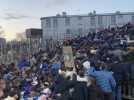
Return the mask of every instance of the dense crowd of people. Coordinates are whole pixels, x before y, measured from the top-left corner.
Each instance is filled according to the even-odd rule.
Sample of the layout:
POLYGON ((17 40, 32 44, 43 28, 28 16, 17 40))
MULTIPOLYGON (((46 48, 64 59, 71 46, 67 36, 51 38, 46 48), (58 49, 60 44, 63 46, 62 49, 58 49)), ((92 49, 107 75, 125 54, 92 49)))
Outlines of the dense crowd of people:
POLYGON ((127 49, 128 45, 127 38, 129 35, 133 36, 134 32, 134 26, 129 23, 121 27, 105 29, 96 33, 90 33, 86 36, 82 37, 78 37, 74 39, 70 40, 66 40, 62 45, 57 45, 54 50, 48 48, 45 50, 40 49, 40 51, 35 53, 31 55, 30 59, 25 54, 19 60, 17 65, 13 62, 7 65, 2 63, 0 66, 0 80, 1 78, 0 84, 5 84, 2 86, 0 85, 0 89, 3 89, 3 92, 0 91, 0 100, 122 100, 122 93, 129 95, 134 96, 134 91, 132 88, 130 93, 127 89, 131 86, 134 89, 134 52, 129 52, 127 49), (74 67, 66 66, 64 64, 64 56, 62 50, 63 46, 71 46, 73 51, 74 61, 74 67))

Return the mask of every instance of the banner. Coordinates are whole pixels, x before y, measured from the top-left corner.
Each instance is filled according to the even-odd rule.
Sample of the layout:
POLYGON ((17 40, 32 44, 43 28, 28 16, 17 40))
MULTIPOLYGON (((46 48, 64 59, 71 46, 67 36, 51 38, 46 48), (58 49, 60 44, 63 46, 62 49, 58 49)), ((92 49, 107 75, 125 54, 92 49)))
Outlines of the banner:
POLYGON ((73 56, 72 47, 70 46, 64 46, 63 49, 64 63, 65 67, 68 67, 73 68, 74 66, 74 60, 73 56))

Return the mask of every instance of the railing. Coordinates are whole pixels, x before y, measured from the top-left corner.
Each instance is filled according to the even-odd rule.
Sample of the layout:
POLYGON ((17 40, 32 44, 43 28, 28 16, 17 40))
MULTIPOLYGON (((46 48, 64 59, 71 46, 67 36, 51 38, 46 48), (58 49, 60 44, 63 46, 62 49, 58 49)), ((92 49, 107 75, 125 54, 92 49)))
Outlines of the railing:
POLYGON ((123 97, 125 99, 131 100, 134 100, 134 84, 128 83, 126 85, 125 83, 122 87, 122 91, 123 97))

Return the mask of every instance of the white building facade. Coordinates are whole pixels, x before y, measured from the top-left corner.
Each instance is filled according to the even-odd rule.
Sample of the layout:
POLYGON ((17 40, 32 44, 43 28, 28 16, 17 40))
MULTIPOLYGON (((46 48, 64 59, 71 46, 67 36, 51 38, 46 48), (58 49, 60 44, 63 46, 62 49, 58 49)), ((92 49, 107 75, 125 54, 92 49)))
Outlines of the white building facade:
POLYGON ((61 16, 59 14, 55 16, 45 17, 41 18, 41 22, 43 33, 43 39, 63 40, 67 38, 72 38, 78 36, 82 36, 86 35, 90 32, 96 32, 109 27, 124 26, 122 25, 126 24, 130 22, 130 23, 134 23, 134 12, 120 13, 122 12, 117 11, 116 13, 98 14, 97 15, 95 11, 92 13, 90 13, 86 15, 67 15, 64 11, 61 16))

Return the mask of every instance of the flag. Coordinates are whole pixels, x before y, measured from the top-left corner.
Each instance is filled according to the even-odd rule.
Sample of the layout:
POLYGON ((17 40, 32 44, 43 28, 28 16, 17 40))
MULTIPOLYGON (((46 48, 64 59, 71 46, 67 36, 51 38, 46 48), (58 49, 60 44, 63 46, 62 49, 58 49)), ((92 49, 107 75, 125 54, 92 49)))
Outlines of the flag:
POLYGON ((39 100, 39 98, 40 97, 37 96, 33 97, 33 100, 39 100))
POLYGON ((71 46, 64 46, 63 49, 64 61, 65 67, 74 68, 74 59, 73 55, 72 48, 71 46))

